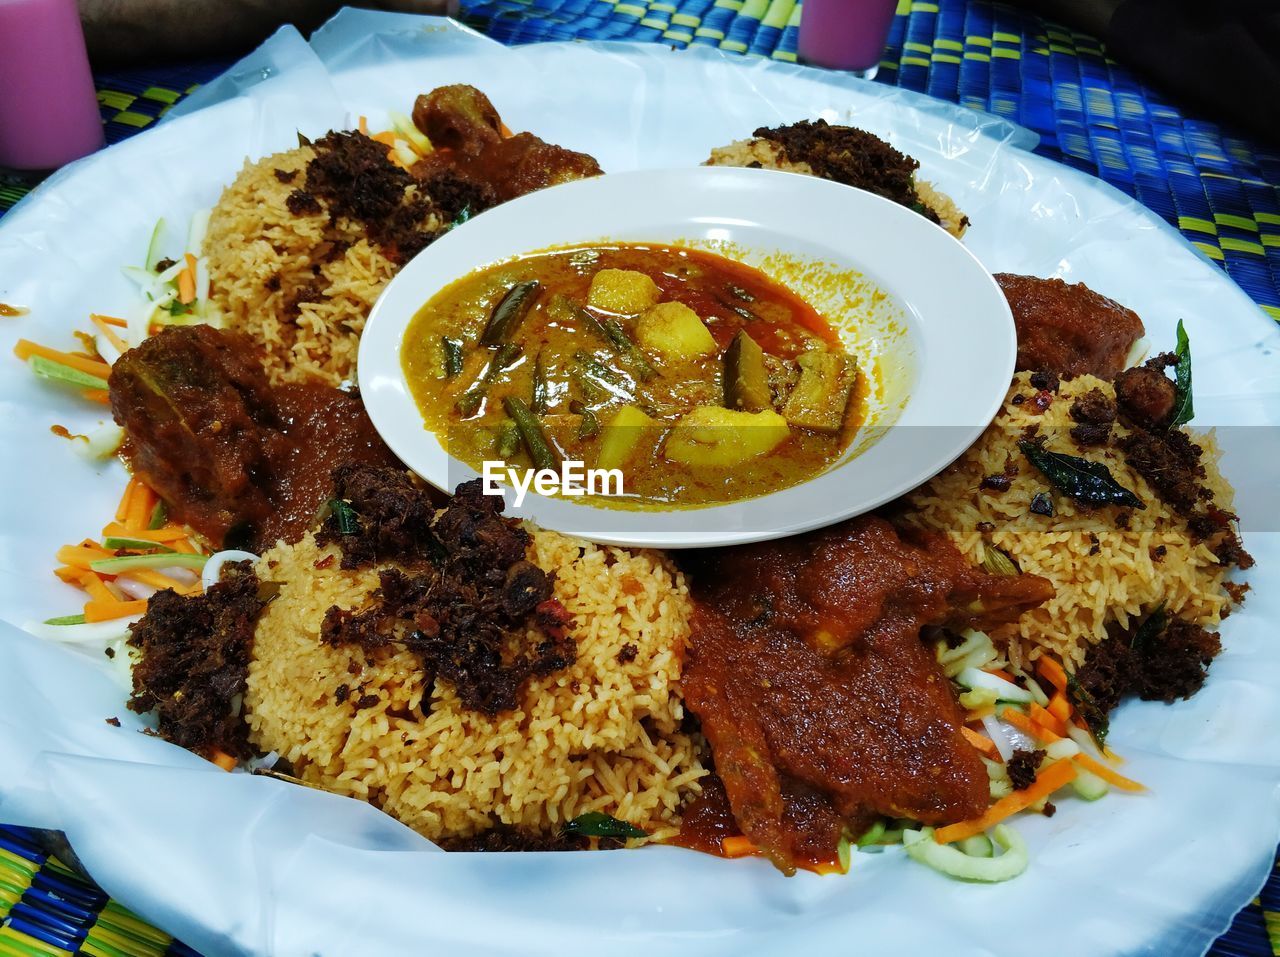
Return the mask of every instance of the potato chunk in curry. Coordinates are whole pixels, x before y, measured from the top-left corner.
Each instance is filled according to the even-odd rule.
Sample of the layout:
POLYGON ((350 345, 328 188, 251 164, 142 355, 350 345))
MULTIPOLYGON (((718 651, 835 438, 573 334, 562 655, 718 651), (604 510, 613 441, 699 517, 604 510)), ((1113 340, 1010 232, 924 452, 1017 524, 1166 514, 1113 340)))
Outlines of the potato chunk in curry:
POLYGON ((661 292, 656 283, 643 272, 627 269, 605 268, 598 271, 592 279, 588 299, 589 306, 608 312, 626 315, 636 315, 659 302, 661 292))
POLYGON ((663 302, 649 308, 640 318, 636 326, 636 334, 641 346, 650 351, 657 353, 667 360, 686 360, 717 353, 717 343, 704 323, 692 309, 680 302, 663 302))
POLYGON ((788 439, 790 430, 784 418, 775 411, 767 410, 752 413, 711 406, 701 406, 687 413, 676 423, 666 441, 664 455, 668 460, 691 466, 731 467, 772 451, 788 439))

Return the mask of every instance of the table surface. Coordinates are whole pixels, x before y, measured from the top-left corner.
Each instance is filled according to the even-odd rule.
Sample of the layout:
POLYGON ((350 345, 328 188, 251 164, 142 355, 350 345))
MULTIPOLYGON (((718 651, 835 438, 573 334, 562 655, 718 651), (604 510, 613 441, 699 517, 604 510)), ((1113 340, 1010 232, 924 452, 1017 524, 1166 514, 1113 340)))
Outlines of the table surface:
MULTIPOLYGON (((877 80, 990 112, 1026 126, 1040 135, 1039 153, 1103 178, 1161 215, 1242 286, 1264 312, 1280 322, 1280 154, 1175 103, 1111 58, 1096 39, 1012 8, 979 0, 901 0, 877 80)), ((675 46, 708 45, 730 52, 794 61, 801 5, 795 0, 463 0, 463 19, 494 38, 509 44, 578 38, 653 41, 675 46)), ((79 953, 134 957, 195 953, 134 915, 47 855, 26 830, 0 826, 0 941, 0 956, 79 953)), ((226 60, 211 60, 98 74, 96 78, 108 145, 149 128, 171 105, 230 65, 226 60)), ((1260 897, 1244 908, 1209 952, 1216 957, 1280 955, 1280 854, 1260 897)), ((31 185, 0 171, 0 216, 30 190, 31 185)))

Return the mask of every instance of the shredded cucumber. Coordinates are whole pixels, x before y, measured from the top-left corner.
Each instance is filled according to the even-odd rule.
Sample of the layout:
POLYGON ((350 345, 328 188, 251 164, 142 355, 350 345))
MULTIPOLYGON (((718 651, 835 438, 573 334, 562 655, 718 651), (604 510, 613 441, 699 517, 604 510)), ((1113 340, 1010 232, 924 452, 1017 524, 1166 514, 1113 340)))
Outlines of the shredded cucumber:
POLYGON ((852 851, 851 844, 847 836, 842 836, 838 844, 837 851, 837 857, 841 869, 841 873, 847 874, 850 870, 852 859, 852 851))
POLYGON ((1028 865, 1028 856, 1025 844, 1017 833, 1002 823, 991 830, 991 838, 1004 852, 996 856, 972 856, 954 845, 940 845, 933 839, 934 828, 904 831, 903 841, 907 854, 916 861, 923 863, 948 876, 962 880, 982 882, 999 882, 1011 879, 1022 873, 1028 865))
POLYGON ((956 843, 957 848, 970 857, 988 858, 994 856, 994 849, 991 839, 984 834, 978 834, 956 843))
POLYGON ((169 553, 121 556, 90 562, 90 568, 95 571, 111 574, 119 574, 131 569, 144 568, 159 568, 180 567, 201 570, 208 560, 209 556, 173 552, 169 553))
POLYGON ((955 680, 973 691, 985 690, 993 694, 994 699, 1019 703, 1029 703, 1034 699, 1031 692, 995 675, 974 667, 966 667, 956 675, 955 680))
POLYGON ((1106 795, 1110 789, 1108 783, 1100 777, 1077 763, 1076 768, 1076 775, 1071 782, 1072 788, 1079 797, 1089 801, 1094 801, 1106 795))
POLYGON ((38 355, 33 355, 28 360, 28 364, 35 375, 50 381, 81 389, 106 390, 108 386, 107 380, 38 355))
POLYGON ((884 820, 879 820, 855 841, 858 847, 863 847, 877 844, 886 832, 886 826, 884 820))
POLYGON ((146 252, 143 266, 147 272, 153 273, 156 265, 160 258, 159 253, 160 242, 165 226, 165 219, 159 218, 154 226, 146 252))
POLYGON ((389 111, 388 117, 394 131, 408 142, 418 154, 426 155, 434 151, 434 147, 430 141, 413 123, 410 117, 396 111, 389 111))
POLYGON ((86 619, 83 614, 70 615, 52 618, 45 620, 42 624, 54 626, 63 626, 84 624, 86 619))

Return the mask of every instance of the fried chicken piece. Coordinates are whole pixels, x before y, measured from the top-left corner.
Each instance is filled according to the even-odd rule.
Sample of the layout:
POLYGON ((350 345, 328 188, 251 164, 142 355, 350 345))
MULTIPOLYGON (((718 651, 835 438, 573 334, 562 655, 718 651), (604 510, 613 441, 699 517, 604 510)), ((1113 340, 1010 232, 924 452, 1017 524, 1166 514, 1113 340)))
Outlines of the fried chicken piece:
POLYGON ((1162 370, 1178 361, 1174 355, 1167 353, 1154 358, 1143 365, 1125 370, 1116 377, 1115 384, 1116 397, 1119 408, 1126 418, 1143 429, 1156 430, 1165 428, 1173 413, 1177 395, 1175 384, 1162 370))
POLYGON ((1035 371, 1046 370, 1068 376, 1091 374, 1106 380, 1113 380, 1123 368, 1128 352, 1145 331, 1139 317, 1132 311, 1080 284, 1068 284, 1059 278, 1047 279, 1002 273, 995 276, 1012 309, 1018 338, 1017 370, 1035 371))
POLYGON ((864 517, 796 538, 706 553, 692 558, 696 607, 683 679, 688 708, 700 718, 739 828, 783 871, 831 858, 842 827, 863 828, 879 813, 939 824, 980 814, 988 799, 987 774, 976 752, 961 735, 962 716, 949 685, 919 634, 925 625, 962 627, 1009 621, 1052 595, 1050 583, 1034 576, 993 576, 971 566, 944 537, 921 532, 906 541, 883 519, 864 517))
POLYGON ((293 542, 306 533, 330 492, 329 472, 337 465, 356 462, 388 467, 398 462, 377 434, 358 396, 310 382, 271 387, 261 366, 257 347, 243 336, 201 324, 167 328, 126 353, 114 364, 109 381, 113 417, 127 433, 126 455, 133 470, 168 504, 171 516, 196 528, 215 544, 261 550, 281 538, 293 542))
POLYGON ((548 186, 597 175, 603 172, 593 157, 548 143, 529 133, 504 136, 501 118, 484 93, 467 85, 450 85, 419 96, 413 110, 413 122, 438 148, 413 166, 412 174, 430 191, 434 187, 454 198, 464 192, 477 207, 468 209, 473 215, 493 204, 503 202, 548 186))

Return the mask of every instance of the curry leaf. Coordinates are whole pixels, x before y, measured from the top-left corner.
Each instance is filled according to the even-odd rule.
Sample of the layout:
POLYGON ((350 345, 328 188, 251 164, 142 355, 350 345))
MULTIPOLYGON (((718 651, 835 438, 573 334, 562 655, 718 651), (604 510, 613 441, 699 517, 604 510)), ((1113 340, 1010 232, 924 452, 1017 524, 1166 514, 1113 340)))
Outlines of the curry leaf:
POLYGON ((1190 422, 1194 414, 1192 388, 1191 354, 1188 337, 1185 331, 1183 321, 1179 320, 1177 327, 1177 336, 1175 353, 1177 360, 1175 367, 1175 411, 1170 423, 1170 428, 1177 428, 1190 422))
POLYGON ((352 535, 359 533, 359 522, 356 512, 348 502, 340 499, 331 499, 328 504, 329 511, 334 518, 339 533, 343 535, 352 535))
POLYGON ((1081 458, 1048 450, 1032 441, 1019 441, 1019 448, 1031 463, 1040 470, 1055 488, 1077 501, 1089 505, 1119 505, 1144 510, 1145 506, 1135 493, 1116 482, 1106 465, 1081 458))
POLYGON ((594 811, 581 814, 567 823, 564 829, 564 834, 586 837, 623 838, 637 838, 647 836, 645 831, 602 812, 594 811))
POLYGON ((1093 697, 1080 683, 1074 673, 1068 674, 1067 688, 1068 696, 1087 725, 1099 746, 1104 745, 1109 731, 1109 716, 1097 703, 1093 697))
POLYGON ((1131 641, 1130 647, 1136 651, 1141 651, 1156 637, 1164 631, 1168 622, 1168 618, 1165 608, 1165 603, 1161 602, 1143 622, 1136 631, 1131 641))

